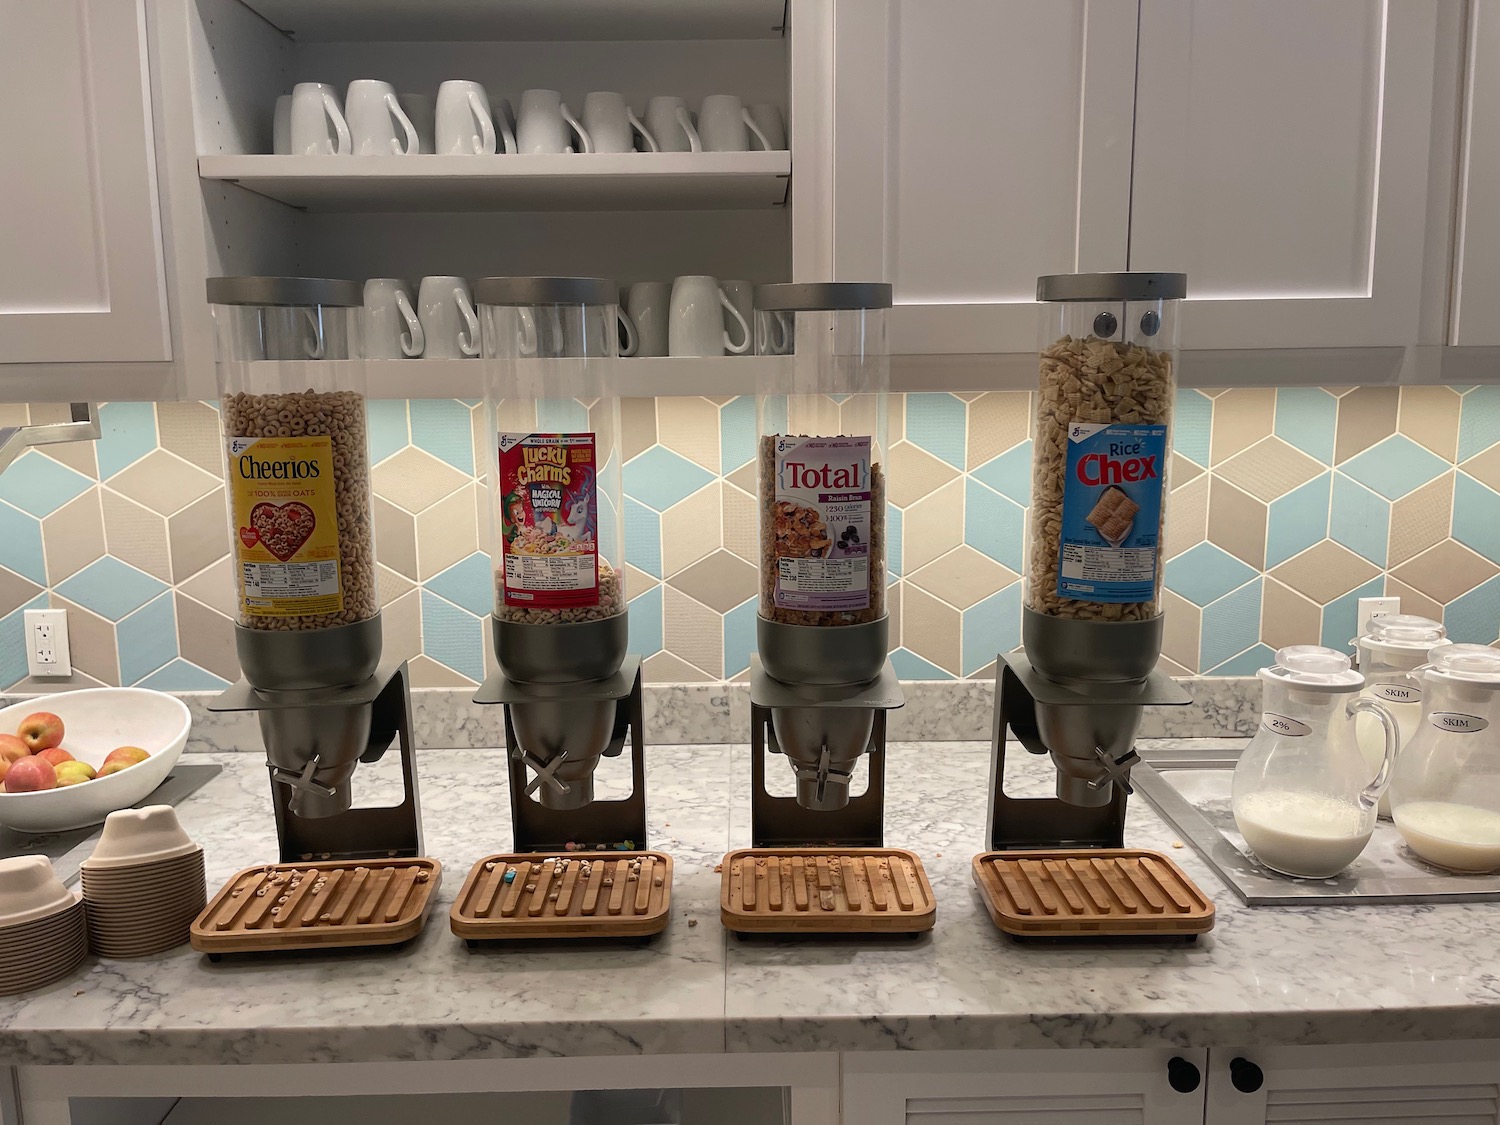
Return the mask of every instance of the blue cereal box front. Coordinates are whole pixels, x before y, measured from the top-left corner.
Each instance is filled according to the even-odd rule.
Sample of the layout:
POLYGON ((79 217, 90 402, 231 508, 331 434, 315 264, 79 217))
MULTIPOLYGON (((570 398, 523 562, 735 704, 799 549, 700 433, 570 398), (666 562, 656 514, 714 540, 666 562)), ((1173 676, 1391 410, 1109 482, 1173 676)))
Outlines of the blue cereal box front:
POLYGON ((1062 509, 1057 595, 1062 598, 1107 603, 1144 602, 1154 600, 1160 555, 1161 516, 1166 467, 1167 426, 1075 422, 1070 424, 1062 509))

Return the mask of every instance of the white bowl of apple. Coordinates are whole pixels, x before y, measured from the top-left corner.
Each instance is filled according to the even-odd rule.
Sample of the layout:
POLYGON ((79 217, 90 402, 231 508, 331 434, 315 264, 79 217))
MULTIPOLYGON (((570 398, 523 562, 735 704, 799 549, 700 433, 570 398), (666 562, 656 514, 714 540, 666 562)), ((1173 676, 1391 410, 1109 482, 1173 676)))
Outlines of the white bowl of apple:
POLYGON ((97 688, 36 697, 0 710, 0 824, 20 832, 47 833, 99 824, 109 813, 138 804, 165 780, 184 749, 191 723, 187 707, 174 696, 142 688, 97 688))

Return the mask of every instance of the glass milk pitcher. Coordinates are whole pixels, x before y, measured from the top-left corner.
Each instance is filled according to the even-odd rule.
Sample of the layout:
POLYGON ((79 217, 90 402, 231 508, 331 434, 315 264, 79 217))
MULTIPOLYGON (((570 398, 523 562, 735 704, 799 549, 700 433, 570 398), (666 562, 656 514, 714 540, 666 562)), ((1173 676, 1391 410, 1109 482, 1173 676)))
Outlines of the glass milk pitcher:
POLYGON ((1460 873, 1483 873, 1500 870, 1500 650, 1473 644, 1453 644, 1434 650, 1429 664, 1414 673, 1423 690, 1421 719, 1396 768, 1391 794, 1394 822, 1415 855, 1436 866, 1460 873))
MULTIPOLYGON (((1399 733, 1398 755, 1418 729, 1422 708, 1422 686, 1410 673, 1427 663, 1432 649, 1450 644, 1443 625, 1428 618, 1401 614, 1375 619, 1369 632, 1356 640, 1360 661, 1359 668, 1367 683, 1360 694, 1383 704, 1397 721, 1399 733)), ((1355 717, 1356 738, 1371 770, 1378 770, 1384 751, 1384 734, 1378 720, 1372 714, 1360 714, 1355 717)), ((1391 817, 1390 790, 1380 798, 1378 815, 1385 820, 1391 817)))
POLYGON ((1396 755, 1398 732, 1396 721, 1380 703, 1357 695, 1365 681, 1342 652, 1311 645, 1285 647, 1277 652, 1275 665, 1258 671, 1263 683, 1264 714, 1259 729, 1237 764, 1233 780, 1232 805, 1236 825, 1263 866, 1293 877, 1326 878, 1338 874, 1361 853, 1374 831, 1378 801, 1387 786, 1396 755), (1384 754, 1377 771, 1367 765, 1354 736, 1354 718, 1363 712, 1373 715, 1384 729, 1384 754))

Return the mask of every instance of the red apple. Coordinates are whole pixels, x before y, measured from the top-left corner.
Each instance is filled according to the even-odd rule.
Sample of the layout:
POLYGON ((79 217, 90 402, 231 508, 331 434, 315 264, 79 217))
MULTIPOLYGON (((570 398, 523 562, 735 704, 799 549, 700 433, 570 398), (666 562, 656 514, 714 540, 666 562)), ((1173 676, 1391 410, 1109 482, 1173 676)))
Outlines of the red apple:
POLYGON ((60 746, 64 736, 64 724, 60 717, 53 713, 39 712, 27 716, 18 727, 17 734, 33 753, 60 746))
POLYGON ((31 751, 25 742, 17 736, 8 734, 0 734, 0 756, 7 764, 26 756, 30 755, 31 751))
POLYGON ((4 778, 4 787, 7 793, 22 793, 54 789, 57 784, 56 772, 49 762, 34 756, 30 756, 12 763, 4 778))
POLYGON ((59 746, 51 749, 40 751, 36 756, 49 762, 55 768, 63 763, 75 760, 72 754, 59 746))
POLYGON ((149 757, 149 753, 141 748, 133 746, 123 746, 110 751, 103 764, 107 765, 118 760, 127 765, 134 764, 145 760, 149 757))
POLYGON ((72 760, 61 763, 55 769, 58 787, 64 787, 85 782, 92 780, 97 776, 95 770, 89 764, 76 760, 72 760))

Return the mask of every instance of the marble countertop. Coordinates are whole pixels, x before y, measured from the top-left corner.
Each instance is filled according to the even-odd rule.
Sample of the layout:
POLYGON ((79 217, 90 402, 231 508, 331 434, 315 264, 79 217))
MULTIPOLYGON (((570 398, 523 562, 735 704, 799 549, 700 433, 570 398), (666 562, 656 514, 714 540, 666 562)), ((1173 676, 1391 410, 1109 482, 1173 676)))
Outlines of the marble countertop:
MULTIPOLYGON (((257 1063, 715 1052, 1334 1043, 1473 1038, 1500 1036, 1500 949, 1492 939, 1500 905, 1245 908, 1139 799, 1132 803, 1128 841, 1169 851, 1218 905, 1218 927, 1192 946, 1115 945, 1082 949, 1018 945, 994 930, 971 883, 970 860, 981 847, 989 748, 981 743, 894 744, 887 770, 887 842, 920 854, 938 895, 938 925, 920 938, 799 941, 729 939, 718 924, 716 863, 727 849, 749 844, 748 747, 660 746, 649 751, 653 844, 675 858, 674 907, 670 930, 649 944, 484 948, 471 951, 448 931, 447 910, 474 860, 509 846, 505 773, 497 750, 427 751, 419 758, 427 852, 445 864, 440 900, 424 933, 406 947, 367 953, 230 958, 214 965, 188 948, 138 962, 91 960, 75 977, 25 996, 0 999, 0 1056, 18 1063, 257 1063)), ((259 754, 216 754, 226 771, 180 809, 184 825, 206 848, 211 891, 239 869, 275 855, 266 776, 259 754)), ((1044 763, 1023 759, 1027 774, 1014 792, 1043 792, 1051 784, 1044 763)), ((356 774, 357 796, 391 782, 384 762, 356 774)), ((599 794, 608 795, 619 778, 600 776, 599 794)))

